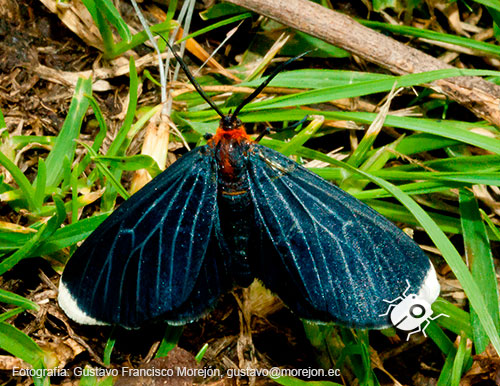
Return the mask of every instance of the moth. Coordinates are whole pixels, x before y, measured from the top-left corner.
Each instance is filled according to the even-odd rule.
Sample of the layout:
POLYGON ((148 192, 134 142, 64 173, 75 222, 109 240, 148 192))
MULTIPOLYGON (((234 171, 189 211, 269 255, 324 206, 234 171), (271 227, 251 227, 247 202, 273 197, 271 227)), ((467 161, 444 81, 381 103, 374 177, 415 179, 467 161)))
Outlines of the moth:
POLYGON ((177 54, 172 51, 199 93, 221 117, 217 132, 206 144, 187 153, 121 205, 79 247, 66 265, 59 286, 59 304, 70 318, 82 324, 110 324, 136 328, 151 320, 164 320, 172 324, 183 324, 197 320, 211 311, 221 295, 236 286, 247 286, 255 279, 259 280, 301 318, 363 328, 384 328, 390 326, 385 299, 397 298, 410 284, 411 291, 431 304, 439 295, 439 286, 434 269, 428 258, 414 241, 387 219, 360 201, 280 153, 259 144, 248 136, 238 114, 292 59, 280 66, 230 114, 225 115, 204 92, 177 54))

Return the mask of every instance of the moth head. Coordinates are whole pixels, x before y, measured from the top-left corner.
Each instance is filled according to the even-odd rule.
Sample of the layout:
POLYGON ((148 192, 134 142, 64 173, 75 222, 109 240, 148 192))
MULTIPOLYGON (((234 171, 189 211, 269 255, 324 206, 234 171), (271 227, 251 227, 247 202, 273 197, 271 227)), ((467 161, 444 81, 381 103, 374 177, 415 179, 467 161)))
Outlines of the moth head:
POLYGON ((238 128, 242 126, 242 123, 240 119, 233 115, 229 114, 224 116, 223 116, 220 121, 219 127, 223 129, 225 131, 230 131, 238 128))

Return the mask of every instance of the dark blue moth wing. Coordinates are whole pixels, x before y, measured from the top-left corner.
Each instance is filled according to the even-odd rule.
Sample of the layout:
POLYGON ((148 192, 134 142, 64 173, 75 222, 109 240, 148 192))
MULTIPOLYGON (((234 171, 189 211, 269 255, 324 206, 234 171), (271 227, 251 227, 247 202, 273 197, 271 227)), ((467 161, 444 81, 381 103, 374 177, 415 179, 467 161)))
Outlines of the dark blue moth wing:
POLYGON ((279 295, 287 306, 302 318, 323 321, 335 321, 344 325, 365 328, 382 328, 389 325, 388 317, 379 315, 386 313, 388 305, 384 299, 389 301, 401 296, 407 287, 406 278, 411 284, 411 291, 431 303, 438 297, 439 287, 434 270, 428 258, 413 240, 388 220, 347 193, 275 151, 256 144, 250 154, 248 174, 257 223, 259 241, 252 244, 261 246, 251 257, 257 277, 271 290, 279 295))
POLYGON ((145 321, 161 316, 175 323, 182 323, 196 319, 208 311, 225 288, 226 278, 224 263, 220 261, 217 244, 212 236, 218 221, 216 194, 217 190, 214 160, 207 147, 200 147, 188 153, 125 202, 105 221, 95 230, 69 260, 61 280, 59 302, 64 311, 75 321, 85 324, 117 324, 127 327, 136 327, 145 321))

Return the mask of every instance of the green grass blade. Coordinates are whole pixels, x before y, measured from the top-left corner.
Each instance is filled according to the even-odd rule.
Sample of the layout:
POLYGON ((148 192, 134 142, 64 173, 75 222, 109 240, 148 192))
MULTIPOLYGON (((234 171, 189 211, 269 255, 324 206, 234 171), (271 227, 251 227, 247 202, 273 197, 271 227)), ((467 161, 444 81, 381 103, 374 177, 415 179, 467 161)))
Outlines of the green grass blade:
POLYGON ((447 356, 443 367, 440 374, 437 384, 437 386, 450 386, 451 375, 452 373, 453 365, 456 355, 457 350, 453 346, 453 350, 450 351, 447 356))
MULTIPOLYGON (((127 135, 126 139, 122 145, 123 149, 129 148, 128 147, 133 138, 144 126, 149 120, 161 110, 163 106, 160 104, 144 112, 131 127, 127 135)), ((125 153, 125 151, 122 152, 125 153)))
POLYGON ((79 78, 76 85, 75 92, 70 105, 68 113, 59 134, 56 139, 53 147, 46 160, 46 168, 49 172, 47 175, 47 186, 57 186, 61 181, 63 177, 63 170, 60 166, 64 163, 64 158, 68 158, 72 162, 74 158, 76 146, 75 140, 78 138, 83 120, 89 105, 89 101, 84 94, 91 94, 92 90, 92 79, 79 78))
MULTIPOLYGON (((474 193, 467 188, 460 189, 459 199, 465 249, 466 256, 471 267, 472 275, 480 289, 486 303, 487 308, 497 329, 500 329, 499 300, 498 288, 493 258, 489 241, 474 193)), ((475 309, 471 306, 471 322, 473 329, 473 339, 475 347, 477 353, 482 353, 488 344, 489 340, 481 324, 475 309)))
MULTIPOLYGON (((145 31, 142 31, 132 36, 131 40, 128 44, 125 40, 114 45, 113 50, 106 53, 106 57, 111 59, 117 57, 121 55, 127 51, 136 47, 142 44, 149 39, 145 31)), ((158 34, 170 31, 178 25, 175 21, 167 21, 151 26, 150 29, 153 34, 158 34)))
POLYGON ((201 362, 209 346, 206 342, 196 355, 195 358, 196 362, 199 363, 201 362))
POLYGON ((225 2, 217 3, 206 10, 200 13, 201 19, 205 21, 208 20, 238 13, 242 13, 247 11, 246 9, 240 6, 225 2))
POLYGON ((439 149, 458 144, 459 142, 451 139, 445 138, 430 134, 424 133, 417 133, 415 134, 407 135, 398 143, 395 150, 399 153, 407 155, 417 154, 422 152, 434 150, 439 149))
POLYGON ((0 348, 30 364, 36 369, 39 368, 44 368, 44 353, 38 345, 28 336, 8 323, 2 322, 0 325, 0 348))
MULTIPOLYGON (((338 70, 310 69, 299 69, 297 70, 287 71, 279 74, 270 82, 269 86, 274 87, 278 87, 306 89, 318 89, 339 86, 348 86, 357 83, 380 80, 393 80, 393 84, 397 76, 382 74, 365 72, 338 70)), ((255 80, 240 83, 240 86, 257 87, 269 77, 265 76, 255 80)))
POLYGON ((453 343, 450 339, 437 324, 433 320, 425 330, 427 334, 434 342, 445 355, 447 355, 451 352, 455 352, 455 348, 453 343))
POLYGON ((335 362, 336 365, 341 366, 340 359, 342 355, 345 344, 342 340, 335 325, 331 324, 318 324, 304 319, 302 322, 305 334, 310 344, 314 349, 314 362, 319 365, 320 368, 331 368, 335 362))
POLYGON ((246 11, 245 13, 238 15, 216 23, 192 33, 177 41, 176 40, 176 44, 179 44, 191 38, 194 38, 201 35, 213 30, 232 23, 252 17, 252 13, 246 11))
POLYGON ((109 377, 100 378, 102 379, 98 382, 98 386, 113 386, 114 382, 114 380, 112 376, 107 376, 109 377))
POLYGON ((93 160, 100 162, 104 164, 112 165, 113 169, 117 169, 129 171, 133 171, 142 169, 146 169, 153 178, 162 172, 155 160, 150 156, 142 154, 139 154, 131 156, 111 157, 105 156, 97 156, 93 157, 93 160))
POLYGON ((471 0, 473 1, 480 4, 490 7, 500 12, 500 3, 496 0, 471 0))
POLYGON ((0 315, 0 323, 5 321, 12 317, 13 317, 25 311, 26 310, 20 307, 16 307, 18 308, 11 309, 8 311, 1 314, 0 315))
MULTIPOLYGON (((108 131, 108 128, 101 110, 96 100, 93 96, 89 95, 84 95, 88 99, 100 128, 99 132, 95 137, 92 145, 92 149, 97 153, 105 138, 108 131)), ((78 165, 75 170, 76 176, 80 176, 91 161, 90 158, 91 157, 88 152, 83 159, 78 165)))
POLYGON ((116 192, 116 191, 125 199, 129 199, 130 195, 111 171, 107 168, 103 162, 98 159, 97 153, 88 145, 84 143, 81 143, 87 150, 91 155, 91 159, 95 161, 98 168, 102 174, 106 177, 110 187, 113 187, 113 191, 116 192))
MULTIPOLYGON (((454 188, 458 188, 464 185, 463 184, 457 183, 451 183, 451 184, 447 181, 427 181, 423 182, 418 182, 399 185, 397 187, 406 193, 411 196, 415 195, 435 193, 440 192, 447 191, 454 188)), ((381 188, 377 189, 370 189, 354 193, 355 197, 361 200, 367 200, 377 198, 382 198, 393 197, 385 190, 381 188)))
MULTIPOLYGON (((373 173, 378 176, 387 180, 435 180, 459 182, 465 184, 482 184, 494 186, 500 186, 500 173, 496 172, 492 173, 486 172, 487 173, 477 172, 453 172, 449 173, 443 172, 414 172, 400 171, 389 169, 384 169, 373 173)), ((325 176, 328 173, 329 169, 327 169, 322 172, 325 176)))
MULTIPOLYGON (((500 186, 500 173, 496 172, 492 173, 488 172, 484 173, 475 171, 467 172, 416 172, 400 171, 395 168, 384 168, 386 169, 372 171, 372 174, 386 180, 404 181, 413 180, 434 180, 459 183, 464 184, 482 184, 494 186, 500 186)), ((337 168, 324 167, 326 168, 310 168, 310 170, 328 180, 336 180, 342 177, 341 171, 337 168)))
POLYGON ((33 237, 14 253, 0 262, 0 275, 2 275, 16 265, 18 262, 27 257, 29 257, 30 253, 39 242, 43 235, 48 225, 49 224, 45 224, 33 237))
POLYGON ((283 386, 343 386, 337 383, 328 381, 306 381, 296 378, 289 376, 284 376, 276 377, 272 376, 271 379, 276 383, 283 386))
MULTIPOLYGON (((394 149, 400 140, 400 138, 394 142, 378 149, 375 153, 373 153, 361 164, 360 169, 371 173, 375 173, 383 168, 390 160, 394 158, 394 149)), ((369 180, 364 180, 357 175, 351 175, 347 178, 344 178, 338 186, 352 194, 363 191, 369 183, 369 180)), ((361 150, 357 155, 363 158, 368 154, 361 150)), ((367 139, 364 146, 369 145, 367 144, 371 141, 367 139)), ((358 160, 353 160, 354 162, 358 162, 358 160)), ((365 150, 369 150, 366 146, 365 150)), ((365 139, 366 135, 362 138, 365 139)), ((348 162, 351 160, 349 157, 348 162)))
POLYGON ((43 241, 52 235, 53 235, 66 219, 66 212, 64 204, 61 198, 57 196, 54 196, 53 199, 56 207, 56 211, 55 215, 48 220, 47 224, 47 228, 45 233, 43 236, 43 241))
MULTIPOLYGON (((500 141, 470 132, 471 129, 479 128, 489 129, 495 133, 495 129, 491 126, 478 123, 473 123, 449 120, 430 119, 409 117, 402 117, 390 115, 386 117, 385 125, 420 132, 411 145, 416 145, 423 135, 428 137, 426 145, 430 150, 444 147, 440 143, 432 145, 428 142, 436 141, 436 137, 441 137, 453 139, 459 142, 475 141, 472 144, 479 147, 488 146, 487 142, 493 140, 492 152, 498 153, 500 150, 500 141), (453 134, 453 129, 459 130, 458 134, 453 134), (467 134, 476 134, 471 137, 467 134)), ((288 109, 284 110, 268 110, 243 113, 240 117, 245 122, 279 121, 292 120, 299 120, 303 118, 305 114, 305 110, 301 109, 288 109)), ((325 119, 338 120, 352 120, 358 123, 371 124, 378 114, 373 113, 357 112, 327 112, 314 110, 309 114, 323 115, 325 119)), ((206 112, 201 112, 197 113, 190 113, 189 116, 201 117, 214 117, 206 112)), ((408 151, 403 154, 413 154, 416 152, 408 151)), ((401 141, 405 143, 409 136, 401 141)), ((455 143, 451 141, 450 145, 455 143)))
POLYGON ((43 255, 47 255, 73 245, 89 236, 97 227, 101 223, 107 218, 109 214, 99 214, 79 221, 59 229, 50 237, 38 246, 27 256, 31 257, 43 255))
MULTIPOLYGON (((144 69, 143 72, 143 76, 147 79, 153 83, 158 87, 160 88, 161 87, 161 83, 155 79, 151 73, 146 69, 144 69)), ((159 41, 158 43, 160 43, 159 41)))
POLYGON ((0 275, 2 275, 23 259, 31 256, 30 254, 39 243, 50 237, 63 222, 65 219, 66 214, 63 202, 57 197, 54 198, 56 204, 57 210, 56 214, 48 220, 46 224, 43 224, 36 234, 31 237, 25 244, 14 253, 0 262, 0 275))
POLYGON ((170 351, 176 346, 183 332, 184 326, 167 325, 166 328, 163 340, 162 341, 155 356, 155 358, 163 357, 167 356, 170 351))
POLYGON ((167 12, 166 16, 165 21, 170 22, 173 18, 175 14, 177 7, 178 0, 170 0, 169 3, 167 12))
POLYGON ((123 19, 118 11, 110 0, 95 0, 95 3, 98 9, 101 10, 103 16, 105 20, 115 27, 117 31, 120 36, 126 43, 130 43, 132 39, 132 36, 127 24, 123 19))
MULTIPOLYGON (((391 102, 395 95, 396 86, 394 85, 390 92, 385 103, 381 107, 377 116, 366 131, 363 137, 356 148, 346 162, 351 166, 358 167, 362 164, 383 126, 385 118, 388 114, 391 102)), ((368 159, 361 169, 364 170, 371 171, 381 169, 390 158, 387 153, 385 157, 380 153, 385 151, 385 147, 375 152, 370 159, 368 159)), ((395 145, 394 143, 387 146, 388 148, 394 149, 395 145)), ((358 186, 358 190, 362 190, 365 186, 362 185, 358 186)))
POLYGON ((445 69, 406 75, 385 79, 356 83, 349 85, 336 86, 287 95, 249 104, 244 111, 251 111, 255 109, 293 107, 301 105, 307 105, 327 102, 332 100, 357 97, 382 92, 388 92, 395 86, 395 88, 416 86, 432 82, 436 80, 458 76, 472 75, 477 76, 485 76, 487 75, 496 76, 500 75, 498 71, 480 70, 445 69))
POLYGON ((407 164, 394 167, 393 170, 418 171, 422 170, 423 166, 426 168, 444 172, 449 172, 453 171, 462 172, 491 172, 500 170, 500 156, 496 155, 476 155, 474 156, 464 156, 426 161, 418 164, 407 164))
POLYGON ((332 367, 334 361, 341 357, 345 345, 342 341, 335 325, 331 324, 325 324, 323 325, 306 320, 302 320, 305 335, 314 350, 314 362, 321 368, 328 368, 332 367))
POLYGON ((109 366, 111 362, 111 355, 116 342, 116 338, 114 335, 114 328, 113 328, 107 341, 104 349, 103 356, 103 363, 107 366, 109 366))
POLYGON ((80 380, 79 385, 80 386, 97 386, 97 377, 91 373, 90 368, 91 370, 90 366, 87 365, 86 367, 89 371, 88 372, 83 374, 80 380))
MULTIPOLYGON (((458 144, 459 142, 432 135, 424 134, 413 134, 395 142, 395 152, 403 154, 412 154, 426 151, 435 150, 458 144), (410 139, 411 137, 411 141, 406 141, 410 139)), ((321 152, 304 147, 300 147, 295 154, 304 157, 319 160, 335 165, 335 159, 321 152)), ((277 150, 282 146, 282 142, 277 140, 265 138, 260 143, 277 150)), ((208 124, 199 124, 195 122, 194 125, 202 135, 209 131, 207 128, 208 124)), ((372 156, 379 149, 368 152, 368 156, 372 156)), ((398 168, 402 168, 404 166, 398 166, 398 168)))
POLYGON ((484 42, 469 38, 449 34, 441 33, 425 29, 418 28, 410 26, 396 25, 374 21, 362 20, 357 20, 362 24, 368 27, 416 37, 419 37, 436 41, 452 44, 470 49, 476 50, 494 56, 500 57, 500 47, 494 44, 484 42))
MULTIPOLYGON (((500 240, 500 231, 491 220, 485 212, 481 209, 480 210, 481 216, 488 226, 491 232, 496 238, 496 240, 500 240)), ((491 240, 491 235, 490 238, 491 240)))
MULTIPOLYGON (((129 102, 127 112, 123 123, 115 139, 108 149, 107 156, 117 156, 124 155, 128 144, 127 137, 130 130, 136 113, 138 93, 138 81, 139 81, 133 57, 131 55, 129 62, 130 83, 129 92, 129 102)), ((102 198, 102 203, 101 207, 104 211, 108 211, 112 209, 116 196, 116 188, 120 189, 122 197, 128 197, 129 195, 123 188, 119 182, 122 173, 121 170, 111 170, 112 178, 105 167, 101 165, 101 171, 107 172, 108 179, 105 192, 102 198)))
POLYGON ((37 310, 40 308, 37 304, 30 300, 14 293, 12 293, 3 289, 0 289, 0 302, 15 305, 21 307, 25 309, 37 310))
POLYGON ((486 7, 488 11, 494 22, 493 25, 494 35, 498 43, 499 39, 499 32, 500 18, 500 9, 495 9, 491 7, 486 7))
POLYGON ((45 163, 42 158, 38 158, 38 167, 37 178, 35 182, 35 194, 36 208, 42 208, 45 197, 46 181, 47 176, 47 172, 45 163))
POLYGON ((453 332, 458 335, 465 333, 467 337, 473 337, 473 332, 470 320, 470 316, 467 312, 447 301, 439 297, 432 305, 433 314, 437 315, 442 313, 449 316, 447 317, 441 317, 436 320, 437 324, 453 332))
POLYGON ((35 234, 38 232, 33 226, 28 228, 14 229, 9 228, 11 227, 5 227, 1 226, 0 229, 0 253, 4 254, 20 248, 35 234))
MULTIPOLYGON (((448 121, 396 116, 388 115, 385 121, 385 126, 394 127, 415 131, 426 133, 452 139, 488 150, 500 155, 500 140, 494 138, 490 138, 467 130, 467 123, 461 125, 457 122, 448 120, 448 121)), ((376 114, 372 113, 354 112, 328 112, 324 114, 325 119, 331 119, 352 120, 356 122, 369 124, 376 118, 376 114)), ((473 123, 468 124, 471 129, 477 126, 473 123)))
MULTIPOLYGON (((387 115, 384 125, 390 127, 394 127, 424 133, 465 143, 485 149, 500 155, 500 140, 475 133, 469 130, 477 127, 492 128, 491 126, 476 123, 472 123, 448 120, 444 121, 440 120, 387 115)), ((299 120, 303 118, 305 114, 305 110, 299 109, 287 109, 285 110, 268 110, 248 113, 242 112, 240 118, 245 122, 279 121, 292 120, 299 120)), ((358 123, 367 124, 371 124, 378 114, 373 113, 359 112, 328 112, 315 110, 307 112, 316 115, 322 115, 328 120, 351 120, 358 123)), ((213 113, 204 111, 195 113, 187 113, 182 115, 192 118, 214 118, 213 113)), ((443 147, 439 144, 439 148, 443 147)), ((227 109, 220 109, 224 111, 227 109)))
POLYGON ((78 210, 80 206, 79 204, 78 195, 78 181, 76 171, 76 169, 71 172, 70 177, 71 200, 71 209, 70 207, 71 215, 71 223, 73 223, 77 222, 78 218, 78 210))
POLYGON ((367 330, 356 329, 355 330, 359 340, 359 347, 361 352, 361 356, 364 370, 364 376, 361 378, 359 378, 361 384, 374 385, 380 385, 373 371, 371 364, 370 352, 369 337, 367 330))
POLYGON ((22 172, 4 153, 0 152, 0 164, 7 169, 20 188, 22 192, 22 197, 27 201, 28 207, 31 211, 35 211, 39 209, 37 205, 37 201, 35 197, 35 190, 32 186, 29 181, 22 172))
POLYGON ((1 109, 0 110, 0 130, 6 128, 6 125, 3 113, 1 109))
POLYGON ((102 13, 102 5, 97 3, 95 0, 82 0, 82 2, 85 6, 91 15, 95 24, 99 31, 103 42, 105 55, 108 55, 113 52, 114 44, 113 34, 109 26, 102 13))
POLYGON ((465 336, 461 335, 460 343, 455 356, 451 373, 450 386, 459 386, 462 373, 464 365, 464 362, 466 354, 466 344, 467 340, 465 336))
POLYGON ((63 177, 62 182, 60 186, 60 194, 64 194, 65 193, 69 190, 71 181, 71 172, 72 174, 71 167, 72 167, 70 161, 66 158, 65 158, 62 166, 63 170, 63 177))
POLYGON ((302 130, 297 134, 288 142, 283 144, 279 150, 283 154, 287 156, 291 155, 296 153, 297 149, 310 139, 319 128, 323 125, 324 119, 321 115, 318 117, 313 117, 313 120, 302 130))
POLYGON ((359 167, 364 160, 368 152, 371 148, 382 127, 381 125, 374 131, 370 130, 372 124, 369 129, 365 133, 365 134, 356 148, 346 162, 351 165, 355 167, 359 167))
MULTIPOLYGON (((75 181, 74 190, 76 199, 72 199, 71 202, 67 202, 64 204, 67 212, 70 212, 74 209, 79 209, 96 201, 100 197, 98 192, 90 193, 81 196, 77 196, 78 185, 78 181, 75 176, 76 183, 75 181)), ((39 213, 40 217, 48 217, 53 215, 56 211, 55 205, 49 204, 44 205, 39 213)), ((72 193, 72 198, 73 196, 73 190, 72 193)))

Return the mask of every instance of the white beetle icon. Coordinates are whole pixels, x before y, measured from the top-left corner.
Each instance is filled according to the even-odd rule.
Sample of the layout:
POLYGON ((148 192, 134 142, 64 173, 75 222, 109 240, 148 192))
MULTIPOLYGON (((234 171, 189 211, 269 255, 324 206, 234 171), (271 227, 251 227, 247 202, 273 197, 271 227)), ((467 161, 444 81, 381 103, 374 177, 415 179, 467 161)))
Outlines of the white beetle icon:
POLYGON ((389 303, 388 311, 378 316, 387 316, 390 312, 390 318, 391 322, 395 327, 404 331, 411 331, 407 337, 407 342, 410 336, 421 331, 426 338, 427 336, 424 330, 429 326, 430 320, 434 320, 442 316, 450 317, 443 313, 431 318, 432 313, 431 304, 424 299, 415 294, 407 294, 411 287, 410 282, 406 280, 408 286, 402 295, 391 301, 383 299, 384 302, 389 303), (400 302, 396 304, 392 304, 398 301, 400 302), (425 324, 424 328, 421 324, 425 324))

